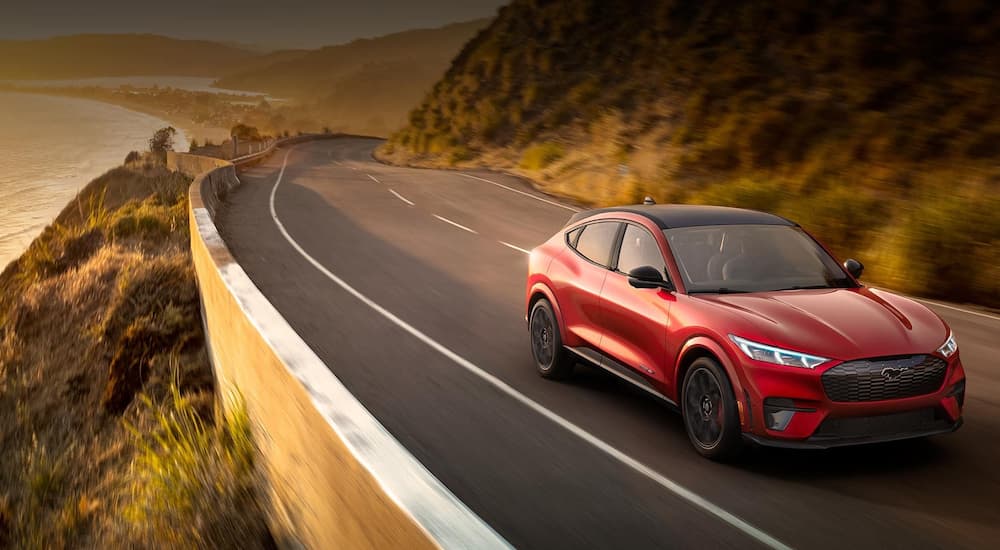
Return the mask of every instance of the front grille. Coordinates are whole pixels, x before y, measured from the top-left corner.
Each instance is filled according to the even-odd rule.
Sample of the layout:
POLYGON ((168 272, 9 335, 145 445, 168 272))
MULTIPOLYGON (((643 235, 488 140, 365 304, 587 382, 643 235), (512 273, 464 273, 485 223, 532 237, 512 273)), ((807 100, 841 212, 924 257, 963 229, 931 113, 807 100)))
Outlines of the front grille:
POLYGON ((947 369, 947 363, 942 359, 928 355, 858 360, 843 363, 826 371, 822 376, 822 381, 826 394, 833 402, 862 402, 898 399, 929 394, 939 389, 943 384, 947 369))
POLYGON ((814 439, 876 437, 883 437, 893 435, 901 435, 947 429, 950 424, 948 420, 944 418, 933 408, 926 408, 917 410, 878 416, 834 418, 828 418, 819 426, 813 436, 814 439))

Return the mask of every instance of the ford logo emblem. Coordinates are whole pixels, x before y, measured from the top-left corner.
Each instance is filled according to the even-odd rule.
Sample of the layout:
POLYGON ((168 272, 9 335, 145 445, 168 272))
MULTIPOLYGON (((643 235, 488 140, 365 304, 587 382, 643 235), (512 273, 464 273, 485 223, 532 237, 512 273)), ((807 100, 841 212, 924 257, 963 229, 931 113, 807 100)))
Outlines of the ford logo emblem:
POLYGON ((894 380, 900 377, 907 368, 898 368, 886 367, 881 372, 881 376, 887 380, 894 380))

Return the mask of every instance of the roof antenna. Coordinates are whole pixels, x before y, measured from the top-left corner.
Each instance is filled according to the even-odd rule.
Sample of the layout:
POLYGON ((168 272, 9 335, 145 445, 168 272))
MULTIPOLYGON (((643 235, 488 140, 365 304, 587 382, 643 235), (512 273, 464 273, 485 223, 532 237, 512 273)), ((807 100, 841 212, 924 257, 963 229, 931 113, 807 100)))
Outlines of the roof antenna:
POLYGON ((652 205, 656 204, 655 200, 651 197, 647 196, 643 199, 642 204, 645 205, 652 205))

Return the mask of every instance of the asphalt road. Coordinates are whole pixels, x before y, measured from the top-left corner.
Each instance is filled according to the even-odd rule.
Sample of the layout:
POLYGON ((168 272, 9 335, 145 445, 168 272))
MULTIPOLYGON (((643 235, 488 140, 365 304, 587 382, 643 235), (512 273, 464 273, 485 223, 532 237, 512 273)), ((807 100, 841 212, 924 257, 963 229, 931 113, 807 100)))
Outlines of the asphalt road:
POLYGON ((572 213, 569 206, 537 193, 516 178, 492 173, 405 169, 383 165, 371 159, 376 140, 346 139, 301 144, 240 175, 244 185, 232 194, 218 221, 223 236, 250 277, 346 386, 441 481, 512 544, 520 548, 746 548, 782 544, 797 548, 996 548, 1000 540, 1000 317, 932 305, 954 328, 969 377, 964 426, 959 432, 933 439, 827 451, 756 450, 740 465, 720 465, 701 458, 690 448, 680 418, 657 400, 602 372, 583 367, 570 383, 544 381, 533 372, 522 308, 527 251, 557 231, 572 213))

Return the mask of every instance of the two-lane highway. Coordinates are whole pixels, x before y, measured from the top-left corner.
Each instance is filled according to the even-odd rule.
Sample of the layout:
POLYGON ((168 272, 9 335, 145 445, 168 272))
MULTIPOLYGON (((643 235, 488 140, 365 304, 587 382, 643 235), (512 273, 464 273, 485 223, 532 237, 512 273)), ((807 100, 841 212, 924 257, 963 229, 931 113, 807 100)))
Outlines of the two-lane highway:
POLYGON ((341 139, 297 145, 240 175, 243 183, 230 197, 218 220, 225 240, 250 277, 337 376, 432 473, 512 544, 523 548, 770 547, 841 548, 987 547, 1000 541, 1000 474, 995 463, 1000 454, 1000 374, 994 369, 1000 318, 941 307, 935 309, 955 327, 969 376, 966 424, 959 433, 937 439, 826 452, 755 451, 743 465, 720 465, 702 459, 690 449, 679 417, 657 400, 599 371, 583 368, 571 383, 548 382, 535 375, 528 350, 523 304, 526 252, 556 232, 576 208, 537 193, 515 178, 496 174, 410 169, 380 165, 370 157, 377 140, 341 139))

